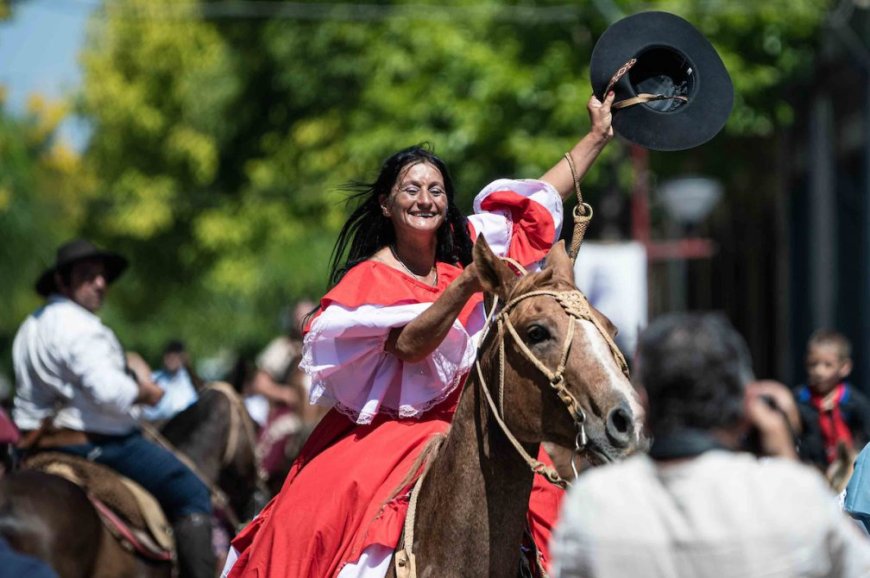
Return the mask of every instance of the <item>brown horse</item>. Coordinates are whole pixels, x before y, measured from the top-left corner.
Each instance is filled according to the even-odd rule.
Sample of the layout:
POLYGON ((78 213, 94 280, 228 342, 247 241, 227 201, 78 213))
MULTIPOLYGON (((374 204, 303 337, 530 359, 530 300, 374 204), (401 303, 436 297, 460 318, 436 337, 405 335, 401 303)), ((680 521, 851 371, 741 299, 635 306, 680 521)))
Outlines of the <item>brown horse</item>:
POLYGON ((97 511, 83 489, 62 477, 39 471, 18 470, 0 480, 0 533, 15 550, 45 560, 61 578, 171 578, 172 563, 153 561, 133 555, 116 540, 102 522, 97 511))
POLYGON ((191 461, 200 477, 212 487, 213 498, 224 519, 232 527, 233 533, 243 524, 251 519, 268 500, 270 496, 257 462, 254 425, 238 394, 229 384, 222 382, 211 382, 200 392, 198 401, 174 417, 161 428, 161 435, 170 442, 172 448, 191 461))
MULTIPOLYGON (((388 576, 452 577, 469 576, 517 577, 521 566, 521 548, 535 469, 543 472, 545 467, 534 459, 542 441, 582 450, 589 462, 600 463, 617 459, 646 446, 641 430, 642 411, 628 378, 626 363, 613 342, 613 325, 591 307, 574 285, 571 262, 561 242, 551 250, 541 272, 518 278, 493 254, 482 239, 475 244, 474 259, 484 289, 505 304, 483 341, 476 366, 466 384, 450 430, 413 493, 405 531, 405 546, 398 548, 388 576)), ((548 475, 558 482, 555 472, 548 475)))
MULTIPOLYGON (((42 472, 24 470, 15 472, 0 482, 0 532, 16 550, 44 559, 57 571, 60 578, 168 578, 173 575, 172 563, 153 561, 131 552, 110 534, 84 490, 63 478, 42 472)), ((250 419, 234 391, 222 384, 212 384, 203 390, 197 402, 164 426, 165 436, 175 448, 184 452, 204 481, 211 485, 218 507, 233 528, 253 516, 267 497, 258 472, 252 443, 250 419)))

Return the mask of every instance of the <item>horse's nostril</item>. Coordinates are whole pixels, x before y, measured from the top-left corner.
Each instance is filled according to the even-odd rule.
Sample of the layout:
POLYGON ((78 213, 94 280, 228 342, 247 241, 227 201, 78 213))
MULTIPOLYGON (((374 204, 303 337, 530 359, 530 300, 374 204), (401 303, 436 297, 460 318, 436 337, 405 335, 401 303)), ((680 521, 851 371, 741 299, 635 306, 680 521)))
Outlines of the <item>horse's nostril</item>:
POLYGON ((606 429, 609 438, 613 444, 622 447, 627 446, 630 441, 632 427, 632 423, 630 413, 625 409, 621 407, 617 407, 611 411, 607 418, 606 429))
POLYGON ((625 410, 618 408, 611 413, 611 421, 616 430, 622 433, 627 433, 630 427, 630 420, 625 410))

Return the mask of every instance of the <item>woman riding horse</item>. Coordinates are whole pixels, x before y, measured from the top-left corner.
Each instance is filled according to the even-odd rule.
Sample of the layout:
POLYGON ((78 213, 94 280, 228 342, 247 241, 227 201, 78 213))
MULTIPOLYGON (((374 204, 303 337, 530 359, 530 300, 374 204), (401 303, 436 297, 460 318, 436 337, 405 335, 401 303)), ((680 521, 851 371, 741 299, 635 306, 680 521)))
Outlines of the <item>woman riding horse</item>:
MULTIPOLYGON (((408 504, 407 493, 393 497, 429 440, 449 429, 461 388, 473 363, 485 318, 477 273, 472 262, 472 240, 482 235, 497 254, 534 269, 559 237, 562 220, 562 204, 613 135, 610 109, 614 95, 608 94, 603 103, 592 95, 587 106, 592 126, 590 132, 539 180, 500 180, 489 184, 474 200, 475 215, 466 219, 456 208, 453 184, 444 163, 428 150, 416 146, 396 153, 385 162, 376 181, 360 192, 363 201, 343 227, 333 252, 332 285, 307 329, 302 365, 312 378, 311 402, 333 406, 313 433, 287 477, 281 492, 233 542, 232 556, 225 574, 232 578, 267 575, 271 577, 384 576, 401 533, 408 504)), ((529 503, 528 522, 546 564, 547 543, 562 491, 537 480, 529 503)))

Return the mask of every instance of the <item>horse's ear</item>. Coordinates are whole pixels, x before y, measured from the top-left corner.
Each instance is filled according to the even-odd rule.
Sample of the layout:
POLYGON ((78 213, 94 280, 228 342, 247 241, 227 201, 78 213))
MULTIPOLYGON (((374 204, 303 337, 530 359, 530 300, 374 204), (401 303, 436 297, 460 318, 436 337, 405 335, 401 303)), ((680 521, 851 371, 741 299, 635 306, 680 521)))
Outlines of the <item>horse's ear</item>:
POLYGON ((545 260, 544 268, 552 268, 554 272, 571 280, 572 284, 574 283, 573 263, 567 253, 565 246, 564 240, 560 240, 551 248, 545 260))
POLYGON ((504 302, 518 279, 515 275, 492 251, 481 234, 475 243, 473 250, 474 262, 481 285, 486 292, 495 294, 504 302))

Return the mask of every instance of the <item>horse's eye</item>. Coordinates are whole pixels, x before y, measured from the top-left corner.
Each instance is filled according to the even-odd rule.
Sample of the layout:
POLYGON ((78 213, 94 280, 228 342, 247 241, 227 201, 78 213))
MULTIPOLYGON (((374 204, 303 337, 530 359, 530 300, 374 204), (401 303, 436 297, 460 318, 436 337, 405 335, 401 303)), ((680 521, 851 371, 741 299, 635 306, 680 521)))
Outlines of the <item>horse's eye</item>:
POLYGON ((540 343, 549 339, 550 335, 549 331, 544 327, 540 325, 530 325, 527 330, 527 337, 530 343, 535 344, 540 343))

